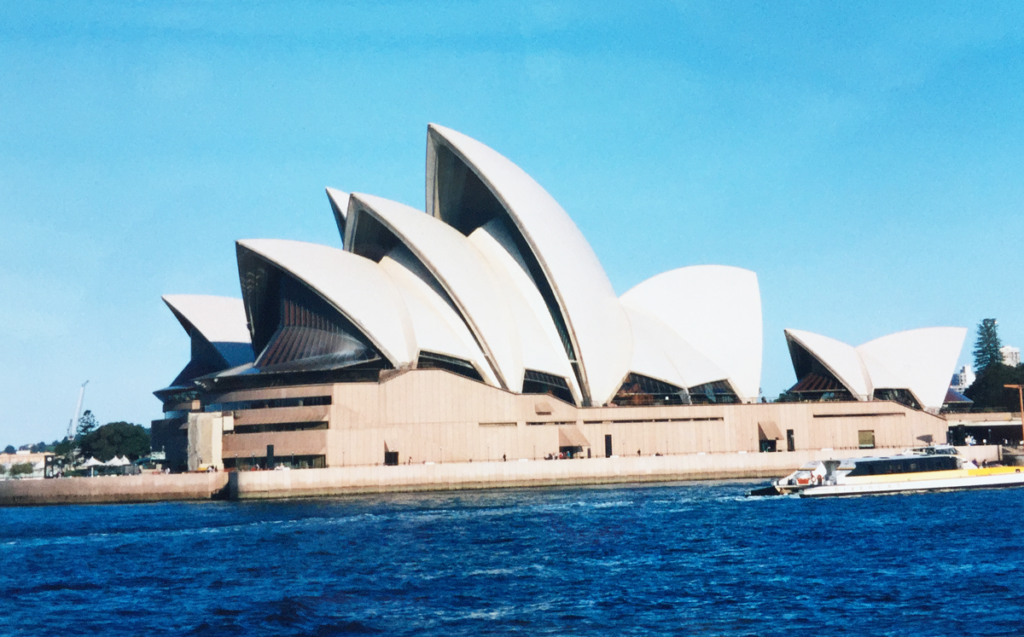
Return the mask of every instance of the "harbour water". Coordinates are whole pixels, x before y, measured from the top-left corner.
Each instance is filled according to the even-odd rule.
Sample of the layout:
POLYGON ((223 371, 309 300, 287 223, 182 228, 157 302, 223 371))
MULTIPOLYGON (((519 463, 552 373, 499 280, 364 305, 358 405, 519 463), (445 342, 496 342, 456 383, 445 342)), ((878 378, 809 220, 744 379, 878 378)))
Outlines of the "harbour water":
POLYGON ((717 635, 1024 635, 1024 489, 809 501, 792 498, 743 498, 749 484, 694 484, 457 492, 263 502, 224 502, 0 509, 0 634, 211 635, 480 635, 484 634, 717 635))

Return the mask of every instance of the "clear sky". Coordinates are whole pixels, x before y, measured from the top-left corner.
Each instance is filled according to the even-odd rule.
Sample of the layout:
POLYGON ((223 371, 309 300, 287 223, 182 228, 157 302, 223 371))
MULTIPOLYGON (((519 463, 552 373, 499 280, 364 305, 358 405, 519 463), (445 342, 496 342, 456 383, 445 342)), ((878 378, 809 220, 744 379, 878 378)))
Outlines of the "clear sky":
POLYGON ((240 296, 233 241, 242 238, 286 238, 340 245, 323 187, 376 194, 423 208, 426 124, 434 121, 477 138, 523 167, 561 203, 591 242, 619 294, 658 272, 685 265, 724 264, 752 269, 759 275, 764 315, 763 392, 771 398, 795 382, 782 330, 788 326, 815 331, 855 345, 895 331, 944 324, 971 328, 960 361, 968 362, 977 322, 996 316, 1004 343, 1024 346, 1024 2, 897 2, 446 2, 305 3, 293 1, 252 3, 9 2, 0 7, 0 445, 50 441, 64 434, 83 381, 90 380, 85 402, 102 423, 121 419, 146 424, 161 413, 152 391, 167 385, 189 358, 188 338, 159 298, 168 292, 240 296))

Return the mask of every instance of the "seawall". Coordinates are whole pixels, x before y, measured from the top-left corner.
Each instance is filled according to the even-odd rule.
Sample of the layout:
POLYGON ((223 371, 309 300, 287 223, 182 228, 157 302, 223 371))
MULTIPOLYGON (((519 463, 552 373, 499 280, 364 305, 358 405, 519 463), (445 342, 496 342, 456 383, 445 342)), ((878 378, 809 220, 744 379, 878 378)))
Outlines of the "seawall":
MULTIPOLYGON (((740 453, 694 454, 656 457, 621 457, 550 461, 487 462, 390 466, 348 467, 307 470, 244 472, 230 474, 229 497, 233 499, 308 497, 371 493, 584 485, 703 480, 748 479, 767 479, 785 475, 811 460, 897 453, 902 449, 802 451, 783 453, 740 453)), ((981 460, 998 460, 999 447, 964 447, 961 454, 967 458, 981 460)))
MULTIPOLYGON (((224 497, 238 500, 329 496, 372 493, 585 485, 676 481, 774 478, 787 474, 809 460, 898 453, 898 449, 801 451, 784 453, 727 453, 581 459, 576 460, 489 462, 347 467, 282 471, 183 474, 41 480, 11 480, 0 482, 0 506, 63 504, 131 503, 182 500, 209 500, 224 497)), ((1000 448, 995 446, 961 447, 963 457, 979 460, 998 460, 1000 448)))
POLYGON ((68 478, 41 480, 9 480, 0 482, 0 506, 70 504, 133 503, 184 500, 209 500, 226 494, 228 475, 223 473, 197 473, 193 474, 152 474, 87 478, 68 478))

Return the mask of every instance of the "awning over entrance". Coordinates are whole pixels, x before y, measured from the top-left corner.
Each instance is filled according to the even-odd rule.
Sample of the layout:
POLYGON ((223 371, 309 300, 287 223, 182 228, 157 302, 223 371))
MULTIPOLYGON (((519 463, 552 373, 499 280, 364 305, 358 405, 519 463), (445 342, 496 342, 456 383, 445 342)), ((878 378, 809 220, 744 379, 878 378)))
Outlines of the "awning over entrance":
POLYGON ((559 447, 590 447, 591 445, 575 425, 559 426, 559 447))
POLYGON ((759 435, 759 440, 781 440, 782 438, 781 432, 777 425, 774 421, 761 421, 758 423, 759 435))

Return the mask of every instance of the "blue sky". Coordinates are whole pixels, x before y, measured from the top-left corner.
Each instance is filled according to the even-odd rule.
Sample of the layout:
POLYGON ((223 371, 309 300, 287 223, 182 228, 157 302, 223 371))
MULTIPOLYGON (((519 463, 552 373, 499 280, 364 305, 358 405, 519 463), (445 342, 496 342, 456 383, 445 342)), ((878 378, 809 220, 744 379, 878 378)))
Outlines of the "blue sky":
POLYGON ((423 208, 426 124, 434 121, 475 137, 518 163, 557 198, 591 242, 619 293, 667 268, 710 263, 748 267, 759 275, 764 317, 763 392, 772 397, 795 382, 782 331, 786 326, 816 331, 853 344, 905 329, 946 324, 971 328, 961 359, 969 362, 974 327, 984 317, 998 317, 1004 342, 1024 346, 1020 277, 1024 261, 1024 3, 898 2, 861 3, 771 2, 532 3, 514 2, 240 3, 5 3, 0 15, 0 445, 54 440, 64 434, 83 380, 90 380, 85 403, 103 421, 147 422, 161 414, 152 390, 165 386, 188 360, 188 339, 159 297, 167 292, 240 296, 233 242, 240 238, 287 238, 339 245, 324 187, 377 194, 423 208))

